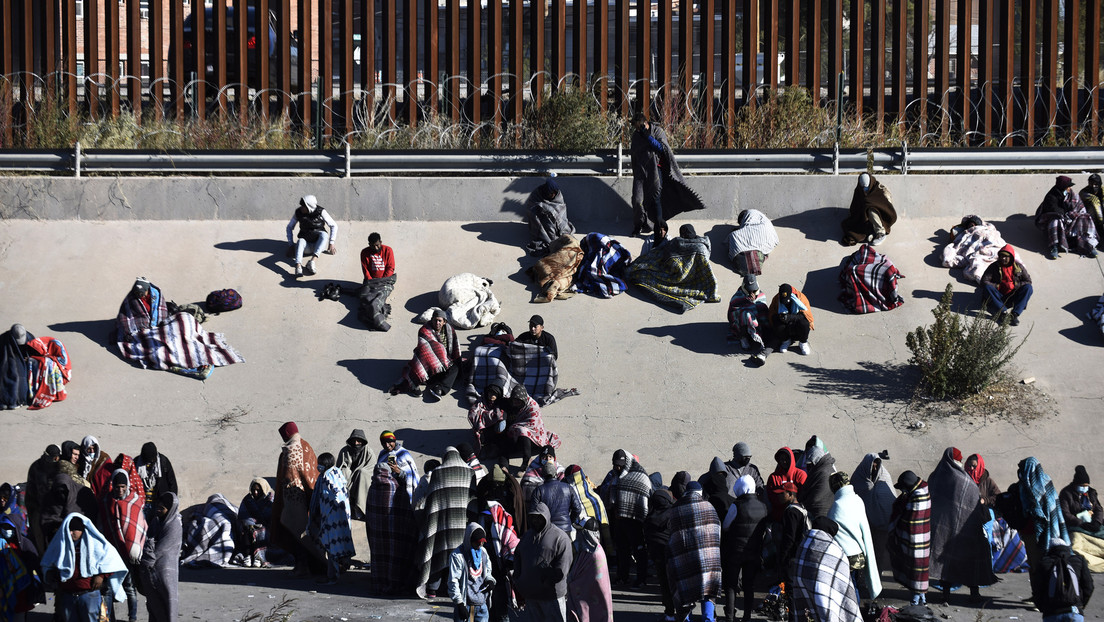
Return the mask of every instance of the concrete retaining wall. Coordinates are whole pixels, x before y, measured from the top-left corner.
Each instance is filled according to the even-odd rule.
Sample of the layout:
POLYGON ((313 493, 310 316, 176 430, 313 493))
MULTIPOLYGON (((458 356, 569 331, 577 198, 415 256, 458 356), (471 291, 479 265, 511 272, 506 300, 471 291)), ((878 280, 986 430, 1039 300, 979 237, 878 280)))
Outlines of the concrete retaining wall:
MULTIPOLYGON (((300 195, 315 194, 339 221, 508 221, 523 218, 525 197, 542 182, 537 177, 505 178, 436 177, 422 178, 272 178, 120 177, 114 178, 0 177, 0 217, 57 220, 280 220, 289 217, 300 195)), ((900 217, 956 216, 974 213, 987 217, 1032 212, 1054 180, 1052 175, 886 175, 879 178, 891 189, 900 217)), ((733 221, 741 209, 756 208, 774 217, 848 205, 855 182, 854 176, 802 175, 689 177, 689 184, 700 193, 709 208, 693 215, 694 220, 733 221)), ((573 222, 631 222, 631 178, 597 177, 559 177, 573 222)), ((1079 187, 1085 183, 1084 175, 1075 177, 1079 187)))

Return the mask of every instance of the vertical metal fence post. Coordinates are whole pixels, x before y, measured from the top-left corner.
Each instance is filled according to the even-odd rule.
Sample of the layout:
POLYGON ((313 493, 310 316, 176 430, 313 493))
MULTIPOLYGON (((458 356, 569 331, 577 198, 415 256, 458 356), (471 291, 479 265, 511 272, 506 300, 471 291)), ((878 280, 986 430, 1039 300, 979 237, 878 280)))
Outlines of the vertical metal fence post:
POLYGON ((623 145, 619 142, 617 146, 617 154, 616 175, 618 179, 621 179, 623 175, 623 145))
POLYGON ((836 95, 836 129, 835 142, 838 150, 839 143, 841 142, 842 132, 842 108, 843 98, 844 78, 845 72, 841 71, 837 74, 836 95))
POLYGON ((75 154, 74 163, 75 177, 80 179, 81 175, 81 145, 78 140, 75 145, 75 154))

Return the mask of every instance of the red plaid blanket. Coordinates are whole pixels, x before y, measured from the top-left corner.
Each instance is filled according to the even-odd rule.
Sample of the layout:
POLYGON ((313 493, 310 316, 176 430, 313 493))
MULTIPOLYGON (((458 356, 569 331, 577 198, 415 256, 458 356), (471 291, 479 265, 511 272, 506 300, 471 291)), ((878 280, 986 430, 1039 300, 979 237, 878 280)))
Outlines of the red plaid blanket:
POLYGON ((444 327, 446 334, 448 346, 439 340, 434 330, 427 324, 418 331, 418 343, 413 352, 414 356, 404 369, 402 375, 404 381, 411 386, 425 384, 431 376, 441 373, 460 361, 460 354, 455 331, 450 324, 445 323, 444 327))
POLYGON ((904 303, 897 290, 897 280, 903 277, 887 256, 877 253, 870 245, 864 244, 858 251, 843 260, 841 264, 839 280, 842 288, 839 299, 852 313, 861 314, 894 309, 904 303))

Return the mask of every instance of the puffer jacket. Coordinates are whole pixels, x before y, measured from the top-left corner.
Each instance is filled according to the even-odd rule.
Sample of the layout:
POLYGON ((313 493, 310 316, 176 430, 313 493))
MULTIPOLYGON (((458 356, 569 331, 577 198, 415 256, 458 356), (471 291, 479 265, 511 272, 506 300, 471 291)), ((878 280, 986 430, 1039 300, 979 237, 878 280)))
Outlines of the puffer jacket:
POLYGON ((547 506, 553 524, 568 534, 572 533, 574 524, 578 522, 582 512, 582 507, 580 499, 572 486, 561 481, 554 479, 547 481, 536 489, 531 499, 534 502, 542 502, 547 506))

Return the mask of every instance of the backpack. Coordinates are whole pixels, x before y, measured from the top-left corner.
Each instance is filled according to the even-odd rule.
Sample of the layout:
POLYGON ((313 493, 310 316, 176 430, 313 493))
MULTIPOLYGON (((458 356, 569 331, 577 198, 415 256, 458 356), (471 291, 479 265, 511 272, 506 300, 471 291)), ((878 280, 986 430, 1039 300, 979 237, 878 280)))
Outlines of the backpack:
POLYGON ((1080 606, 1082 602, 1078 574, 1070 564, 1068 556, 1055 556, 1053 563, 1046 573, 1047 581, 1047 598, 1053 607, 1058 608, 1080 606))
POLYGON ((213 291, 207 296, 205 303, 207 309, 209 313, 219 313, 239 309, 242 305, 242 299, 239 293, 233 289, 225 289, 213 291))

